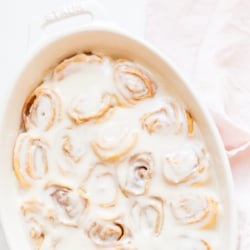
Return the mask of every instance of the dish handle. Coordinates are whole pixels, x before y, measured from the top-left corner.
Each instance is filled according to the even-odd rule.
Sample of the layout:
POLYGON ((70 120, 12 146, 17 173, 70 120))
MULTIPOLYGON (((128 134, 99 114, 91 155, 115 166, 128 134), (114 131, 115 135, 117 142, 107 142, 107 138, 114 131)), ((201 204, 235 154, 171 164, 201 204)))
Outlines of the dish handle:
POLYGON ((90 22, 92 22, 96 20, 101 20, 106 19, 103 8, 102 7, 97 1, 90 0, 88 1, 81 1, 73 3, 69 5, 62 6, 49 12, 48 14, 44 16, 44 19, 42 24, 42 28, 45 28, 52 24, 64 21, 67 19, 72 18, 78 16, 88 16, 91 18, 90 22))
POLYGON ((52 36, 61 32, 64 32, 73 28, 78 28, 83 27, 92 23, 105 22, 109 23, 109 20, 102 5, 98 1, 94 0, 86 0, 84 1, 77 1, 70 4, 68 3, 50 11, 36 20, 32 21, 29 27, 28 42, 28 50, 40 39, 42 40, 52 36))

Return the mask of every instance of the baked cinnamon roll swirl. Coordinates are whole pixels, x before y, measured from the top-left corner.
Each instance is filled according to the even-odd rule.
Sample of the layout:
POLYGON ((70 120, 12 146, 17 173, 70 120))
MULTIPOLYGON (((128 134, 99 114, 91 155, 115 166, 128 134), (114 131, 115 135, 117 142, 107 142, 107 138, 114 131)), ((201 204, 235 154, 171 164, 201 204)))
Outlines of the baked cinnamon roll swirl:
POLYGON ((107 131, 107 134, 100 135, 101 137, 97 139, 99 140, 92 141, 91 145, 94 152, 97 155, 100 160, 105 161, 111 161, 109 162, 115 161, 128 154, 128 152, 132 150, 135 146, 138 138, 137 132, 133 131, 129 131, 128 129, 123 129, 123 130, 119 132, 118 136, 113 135, 114 131, 107 131))
POLYGON ((84 62, 89 64, 98 63, 98 64, 103 62, 101 61, 103 60, 100 56, 94 55, 90 55, 84 54, 82 53, 69 58, 65 60, 57 66, 55 68, 53 72, 53 78, 59 81, 63 80, 65 77, 66 76, 73 72, 69 68, 70 65, 75 65, 79 63, 83 63, 84 62))
POLYGON ((24 202, 21 207, 21 212, 25 219, 25 221, 28 225, 29 235, 35 245, 35 250, 40 250, 44 249, 55 250, 57 245, 60 240, 58 236, 54 235, 51 237, 48 224, 53 224, 55 219, 53 211, 52 211, 43 203, 33 199, 24 202))
POLYGON ((108 248, 115 247, 119 247, 125 244, 128 244, 130 240, 131 235, 130 231, 124 224, 121 219, 117 218, 119 219, 107 219, 109 220, 102 219, 98 219, 92 222, 86 231, 88 236, 95 245, 99 247, 105 247, 103 248, 110 247, 108 248))
POLYGON ((142 152, 142 153, 138 153, 133 155, 128 159, 121 163, 118 167, 118 177, 121 189, 124 195, 129 196, 129 195, 136 196, 145 195, 148 191, 151 179, 153 175, 154 167, 154 160, 151 152, 142 152))
POLYGON ((19 135, 16 141, 13 158, 13 167, 16 177, 23 188, 24 187, 28 188, 31 187, 33 182, 40 180, 48 173, 49 168, 49 164, 48 155, 49 147, 47 143, 44 139, 37 137, 33 137, 28 133, 24 133, 19 135))
POLYGON ((162 132, 177 134, 183 133, 186 134, 193 134, 193 119, 190 113, 186 110, 177 102, 171 99, 163 102, 160 108, 151 112, 147 113, 141 118, 142 128, 148 131, 149 134, 152 134, 162 132))
POLYGON ((203 196, 192 194, 187 195, 182 195, 176 198, 170 202, 171 211, 174 217, 179 223, 188 225, 189 224, 194 224, 198 226, 203 229, 208 229, 213 227, 216 223, 218 212, 218 203, 212 198, 208 196, 203 196))
POLYGON ((209 170, 210 164, 208 155, 205 149, 202 145, 193 143, 192 144, 188 144, 174 152, 169 153, 164 157, 163 166, 163 175, 165 179, 168 183, 173 185, 184 184, 192 186, 198 186, 204 184, 208 180, 209 176, 209 170))
POLYGON ((87 122, 91 120, 96 120, 103 117, 107 116, 107 115, 112 113, 112 112, 115 107, 120 105, 120 102, 117 97, 113 94, 108 93, 104 93, 100 98, 99 100, 92 100, 93 96, 85 97, 79 96, 78 98, 74 99, 69 109, 68 114, 71 119, 77 124, 79 124, 87 122))
POLYGON ((78 227, 80 220, 82 216, 86 211, 89 205, 89 200, 86 195, 84 190, 82 189, 75 190, 68 186, 61 184, 50 182, 45 185, 45 190, 47 191, 51 198, 54 210, 55 218, 56 222, 60 223, 65 226, 70 227, 74 227, 74 228, 78 227))
POLYGON ((91 203, 100 207, 101 208, 106 208, 113 207, 117 204, 118 200, 118 186, 116 182, 116 177, 113 172, 109 169, 109 167, 102 164, 96 164, 90 171, 86 179, 82 185, 82 188, 87 191, 86 192, 89 197, 91 197, 91 203))
POLYGON ((152 197, 141 199, 135 202, 132 207, 130 214, 131 216, 131 220, 134 227, 135 228, 140 231, 145 230, 143 231, 148 231, 152 232, 155 236, 159 236, 162 230, 162 229, 164 222, 164 215, 165 205, 163 199, 160 197, 152 196, 152 197))
POLYGON ((212 250, 211 246, 204 240, 200 239, 196 239, 186 236, 182 235, 175 239, 176 243, 176 245, 175 249, 178 250, 212 250))
POLYGON ((21 210, 26 222, 29 226, 29 235, 32 240, 35 244, 35 249, 40 250, 45 238, 45 230, 43 220, 43 208, 44 204, 41 203, 34 200, 30 200, 32 201, 25 201, 21 207, 21 210))
POLYGON ((69 129, 59 133, 57 137, 58 141, 57 140, 58 147, 56 152, 57 154, 57 159, 58 165, 63 174, 73 173, 76 168, 76 167, 81 161, 83 159, 86 152, 82 141, 75 132, 69 129))
POLYGON ((50 129, 54 124, 60 120, 61 116, 61 100, 57 92, 51 87, 47 87, 43 86, 45 87, 40 87, 35 90, 27 99, 24 105, 22 115, 25 128, 27 130, 34 128, 40 129, 46 131, 50 129))
POLYGON ((152 98, 155 94, 156 90, 156 85, 146 71, 144 70, 136 64, 130 61, 123 59, 119 59, 116 63, 114 67, 114 80, 118 90, 122 97, 129 103, 134 104, 140 101, 148 98, 152 98))

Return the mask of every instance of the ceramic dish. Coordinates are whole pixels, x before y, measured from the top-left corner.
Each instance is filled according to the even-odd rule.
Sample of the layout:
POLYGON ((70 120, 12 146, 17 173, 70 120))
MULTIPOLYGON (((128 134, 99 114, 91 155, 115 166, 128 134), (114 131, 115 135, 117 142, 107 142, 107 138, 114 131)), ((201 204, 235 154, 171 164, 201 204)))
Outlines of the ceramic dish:
POLYGON ((165 82, 168 88, 181 98, 185 105, 191 112, 194 119, 198 125, 204 138, 204 141, 211 155, 217 180, 218 197, 220 197, 221 211, 220 226, 221 237, 220 241, 223 242, 223 249, 236 250, 236 235, 235 206, 232 193, 233 184, 229 164, 220 138, 217 130, 207 111, 202 105, 191 89, 186 81, 174 66, 156 50, 151 46, 143 41, 111 25, 93 23, 82 28, 74 29, 52 36, 44 41, 30 54, 25 62, 23 62, 23 67, 11 89, 9 97, 4 109, 4 113, 1 118, 1 124, 0 131, 1 137, 0 146, 1 172, 0 179, 1 187, 0 191, 1 203, 1 220, 10 250, 25 249, 30 249, 23 228, 18 207, 18 203, 19 199, 17 185, 13 171, 12 161, 14 144, 20 129, 22 108, 26 99, 30 94, 41 82, 43 78, 53 66, 68 57, 80 52, 100 52, 110 56, 126 58, 137 62, 149 69, 151 69, 154 74, 165 82))

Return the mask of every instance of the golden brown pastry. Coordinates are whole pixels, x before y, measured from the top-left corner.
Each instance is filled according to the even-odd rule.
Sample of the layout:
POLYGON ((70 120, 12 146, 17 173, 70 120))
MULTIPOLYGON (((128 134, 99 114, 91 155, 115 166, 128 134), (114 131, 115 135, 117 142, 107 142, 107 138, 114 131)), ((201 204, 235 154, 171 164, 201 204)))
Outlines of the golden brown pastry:
MULTIPOLYGON (((65 60, 63 62, 56 66, 53 72, 53 78, 59 81, 63 80, 69 73, 68 71, 67 73, 67 67, 72 66, 74 67, 75 64, 82 63, 87 63, 89 64, 96 63, 100 64, 102 62, 102 58, 100 56, 94 55, 80 54, 78 54, 65 60)), ((74 71, 70 73, 74 73, 74 71)))
POLYGON ((133 131, 128 131, 127 129, 123 129, 120 133, 118 137, 114 138, 113 136, 112 138, 105 134, 97 140, 92 141, 91 145, 94 152, 98 157, 100 160, 105 161, 113 162, 128 154, 128 152, 132 150, 135 146, 138 138, 137 132, 133 131))
POLYGON ((124 195, 128 196, 132 195, 133 196, 137 196, 144 195, 147 193, 150 186, 150 182, 153 176, 154 168, 154 161, 152 153, 148 152, 140 152, 142 153, 137 153, 129 157, 123 162, 119 165, 117 170, 118 172, 118 177, 121 189, 124 195))
POLYGON ((48 155, 49 147, 47 143, 43 138, 31 136, 29 133, 24 133, 19 135, 16 142, 14 151, 13 162, 13 166, 16 177, 21 185, 22 187, 29 188, 31 187, 33 182, 40 180, 48 173, 49 169, 49 162, 48 155))
POLYGON ((137 201, 132 205, 131 214, 131 219, 133 226, 133 228, 135 228, 140 231, 149 231, 155 235, 158 236, 160 235, 164 222, 165 207, 163 199, 160 197, 153 196, 148 198, 147 198, 137 201))
POLYGON ((173 215, 177 222, 188 225, 189 224, 194 224, 198 226, 203 229, 207 229, 211 228, 215 226, 218 214, 218 203, 212 198, 208 196, 204 196, 192 194, 187 195, 181 195, 177 197, 170 202, 171 211, 173 215))
POLYGON ((119 193, 115 174, 110 167, 100 163, 96 165, 92 168, 91 168, 88 174, 86 179, 83 182, 81 186, 83 190, 85 190, 89 197, 91 197, 91 205, 93 205, 97 206, 101 208, 107 208, 112 207, 116 205, 118 201, 119 193))
POLYGON ((101 118, 106 117, 111 114, 115 107, 120 105, 120 102, 118 98, 113 94, 108 93, 104 93, 100 98, 100 100, 98 100, 98 108, 89 111, 90 107, 88 102, 88 98, 80 96, 72 101, 72 103, 69 109, 68 114, 73 121, 77 124, 79 124, 93 120, 97 120, 101 118))
POLYGON ((45 189, 51 199, 54 213, 55 221, 64 225, 68 227, 78 227, 80 222, 81 217, 82 217, 88 208, 89 204, 89 200, 86 195, 84 190, 80 189, 76 190, 66 185, 61 184, 52 182, 50 182, 45 185, 45 189))
POLYGON ((130 242, 131 235, 130 231, 123 222, 121 218, 116 218, 112 219, 100 219, 94 220, 86 230, 88 236, 96 246, 104 248, 111 247, 119 247, 130 242))
POLYGON ((146 71, 141 68, 136 64, 130 61, 123 59, 119 59, 116 63, 114 67, 114 80, 118 90, 122 97, 129 103, 134 104, 138 102, 148 98, 152 98, 155 94, 156 90, 156 85, 146 71))
POLYGON ((172 152, 170 152, 164 156, 163 163, 163 175, 167 183, 173 185, 185 184, 193 187, 205 184, 209 177, 209 170, 210 164, 208 155, 204 147, 198 143, 193 142, 190 144, 186 144, 172 152))
POLYGON ((62 107, 61 100, 57 92, 51 87, 47 87, 43 86, 36 89, 27 99, 24 105, 23 110, 23 114, 22 114, 24 125, 26 130, 33 128, 41 129, 46 131, 53 127, 56 123, 60 121, 61 117, 61 111, 62 107))
POLYGON ((170 99, 162 101, 161 107, 148 113, 144 114, 142 118, 141 117, 142 128, 146 130, 150 134, 158 133, 163 132, 167 134, 192 134, 194 129, 193 126, 193 119, 190 113, 186 110, 178 103, 174 99, 170 99))

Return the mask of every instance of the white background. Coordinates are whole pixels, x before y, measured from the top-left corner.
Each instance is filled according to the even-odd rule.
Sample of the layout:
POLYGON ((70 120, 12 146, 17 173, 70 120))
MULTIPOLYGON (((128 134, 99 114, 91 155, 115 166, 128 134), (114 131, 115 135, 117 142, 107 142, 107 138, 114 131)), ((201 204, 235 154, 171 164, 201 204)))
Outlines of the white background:
MULTIPOLYGON (((52 10, 64 5, 77 3, 77 1, 71 0, 10 0, 6 1, 0 0, 0 22, 1 38, 0 47, 1 51, 0 70, 1 74, 0 89, 0 103, 1 113, 4 108, 4 104, 8 96, 8 92, 16 77, 18 70, 22 67, 22 62, 29 52, 30 48, 40 39, 40 32, 36 32, 40 29, 36 22, 39 18, 45 15, 52 10)), ((147 6, 147 0, 99 0, 100 5, 101 4, 108 19, 118 25, 130 32, 143 38, 144 34, 147 6)), ((4 238, 2 230, 0 227, 0 250, 8 250, 4 238)))

